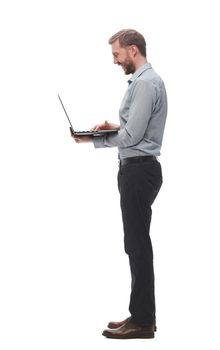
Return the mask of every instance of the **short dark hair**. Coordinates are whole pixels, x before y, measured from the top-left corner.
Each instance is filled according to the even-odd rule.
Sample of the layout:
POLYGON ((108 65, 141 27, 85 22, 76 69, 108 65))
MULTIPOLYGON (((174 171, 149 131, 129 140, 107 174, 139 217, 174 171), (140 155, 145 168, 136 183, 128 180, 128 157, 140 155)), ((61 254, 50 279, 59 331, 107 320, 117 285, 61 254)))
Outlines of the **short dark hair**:
POLYGON ((134 45, 138 47, 139 51, 142 56, 146 57, 146 43, 145 39, 142 34, 141 34, 135 30, 131 29, 123 29, 118 32, 111 37, 108 42, 111 44, 115 42, 117 40, 119 40, 120 46, 124 48, 131 45, 134 45))

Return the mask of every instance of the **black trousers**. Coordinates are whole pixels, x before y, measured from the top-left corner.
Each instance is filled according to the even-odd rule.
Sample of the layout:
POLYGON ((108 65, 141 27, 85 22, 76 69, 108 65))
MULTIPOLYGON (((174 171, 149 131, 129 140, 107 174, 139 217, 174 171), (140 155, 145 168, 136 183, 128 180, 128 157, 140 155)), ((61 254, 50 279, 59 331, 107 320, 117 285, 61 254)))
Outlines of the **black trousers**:
POLYGON ((120 194, 120 200, 124 232, 124 245, 125 251, 128 255, 129 259, 131 275, 131 290, 129 310, 131 314, 131 321, 137 324, 144 326, 151 324, 155 322, 155 305, 154 282, 153 253, 150 235, 150 227, 152 211, 151 207, 159 191, 162 184, 162 175, 161 166, 155 157, 134 157, 132 162, 124 165, 120 164, 118 175, 118 186, 120 194))

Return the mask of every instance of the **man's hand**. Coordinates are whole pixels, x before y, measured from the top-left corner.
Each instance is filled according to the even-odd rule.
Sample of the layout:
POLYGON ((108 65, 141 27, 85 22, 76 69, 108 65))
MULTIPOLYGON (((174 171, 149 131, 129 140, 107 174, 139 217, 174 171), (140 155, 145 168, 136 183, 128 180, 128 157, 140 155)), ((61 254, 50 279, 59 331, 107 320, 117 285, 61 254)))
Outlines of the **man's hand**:
POLYGON ((87 143, 92 142, 92 137, 90 136, 75 136, 73 137, 76 143, 87 143))
POLYGON ((73 137, 73 139, 74 139, 76 143, 85 143, 92 142, 92 136, 76 136, 74 135, 72 130, 70 126, 70 129, 71 137, 73 137))
POLYGON ((106 121, 105 122, 105 123, 95 125, 91 130, 93 131, 102 130, 119 130, 120 128, 120 126, 116 124, 110 123, 106 121))

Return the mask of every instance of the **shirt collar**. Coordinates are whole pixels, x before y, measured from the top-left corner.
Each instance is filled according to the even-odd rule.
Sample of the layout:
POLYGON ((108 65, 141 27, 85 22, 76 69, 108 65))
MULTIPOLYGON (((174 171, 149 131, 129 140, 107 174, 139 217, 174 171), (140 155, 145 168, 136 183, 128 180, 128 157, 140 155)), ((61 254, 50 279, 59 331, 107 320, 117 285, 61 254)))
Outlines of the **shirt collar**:
POLYGON ((129 86, 133 81, 134 81, 145 71, 152 68, 152 67, 151 63, 146 63, 140 67, 136 70, 132 76, 128 81, 129 86))

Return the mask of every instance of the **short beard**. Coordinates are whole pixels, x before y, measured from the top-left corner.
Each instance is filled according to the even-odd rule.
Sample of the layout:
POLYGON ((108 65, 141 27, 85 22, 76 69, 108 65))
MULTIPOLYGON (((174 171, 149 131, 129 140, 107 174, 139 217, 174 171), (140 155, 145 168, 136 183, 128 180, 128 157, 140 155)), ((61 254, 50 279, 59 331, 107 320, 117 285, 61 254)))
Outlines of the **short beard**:
POLYGON ((135 72, 135 68, 134 64, 131 60, 127 58, 123 64, 122 65, 124 69, 126 75, 133 74, 135 72))

